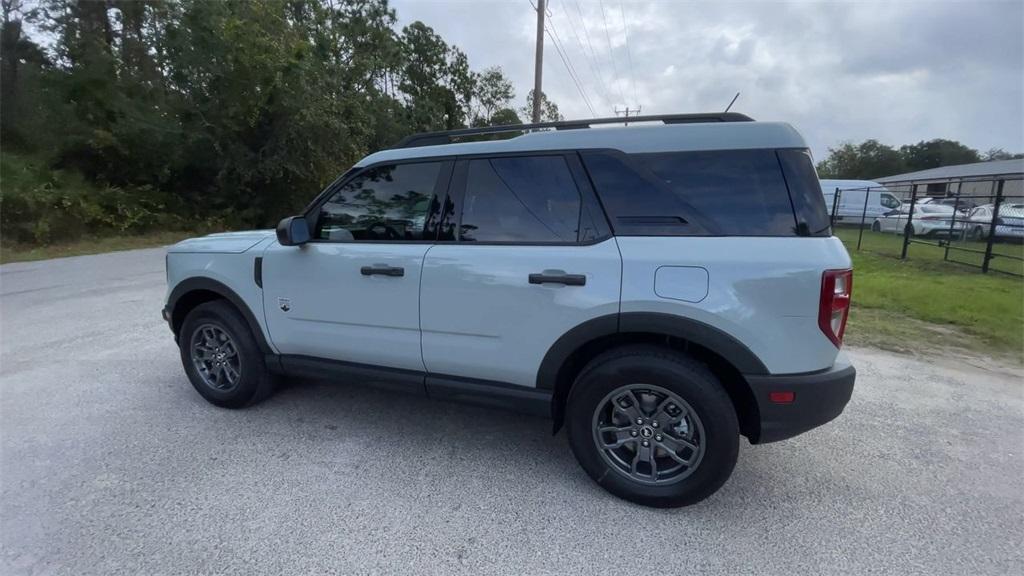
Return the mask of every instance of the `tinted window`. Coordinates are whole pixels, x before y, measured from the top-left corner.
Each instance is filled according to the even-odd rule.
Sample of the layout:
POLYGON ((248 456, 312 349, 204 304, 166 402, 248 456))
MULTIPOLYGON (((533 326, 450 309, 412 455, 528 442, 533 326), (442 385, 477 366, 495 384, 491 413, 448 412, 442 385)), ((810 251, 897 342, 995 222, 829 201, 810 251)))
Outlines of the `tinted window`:
POLYGON ((576 242, 578 233, 581 201, 580 196, 565 160, 560 156, 537 156, 470 160, 468 166, 460 227, 460 241, 511 242, 576 242))
POLYGON ((434 190, 441 167, 439 161, 385 166, 369 169, 340 187, 320 208, 315 238, 335 241, 374 240, 408 241, 434 238, 430 235, 424 236, 428 217, 437 212, 434 190))
POLYGON ((807 236, 830 236, 830 219, 809 151, 788 149, 775 152, 782 167, 797 223, 797 234, 807 236))
MULTIPOLYGON (((799 232, 783 172, 774 150, 739 150, 734 151, 680 152, 630 155, 629 159, 610 153, 584 153, 585 164, 619 234, 791 236, 799 232)), ((818 210, 824 211, 824 203, 816 181, 812 181, 818 207, 805 216, 817 224, 827 225, 827 215, 816 214, 818 210)), ((802 193, 805 197, 810 193, 805 189, 802 193)))

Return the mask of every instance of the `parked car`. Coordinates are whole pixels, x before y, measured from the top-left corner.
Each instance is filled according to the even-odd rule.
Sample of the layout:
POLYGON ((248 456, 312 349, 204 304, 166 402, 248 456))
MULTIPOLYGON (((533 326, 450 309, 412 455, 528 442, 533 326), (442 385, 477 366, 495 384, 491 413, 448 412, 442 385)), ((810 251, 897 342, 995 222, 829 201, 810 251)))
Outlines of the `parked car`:
POLYGON ((978 206, 974 199, 968 198, 963 198, 949 197, 947 198, 936 199, 932 201, 932 203, 941 204, 954 208, 959 212, 966 214, 970 213, 974 208, 978 206))
POLYGON ((831 211, 835 208, 835 222, 857 224, 870 222, 874 219, 901 206, 901 202, 895 195, 882 185, 874 181, 862 180, 842 180, 824 179, 820 181, 827 209, 831 211), (839 199, 836 203, 835 196, 837 189, 839 193, 839 199))
MULTIPOLYGON (((411 136, 390 149, 371 154, 317 196, 303 213, 283 219, 276 230, 216 234, 177 243, 168 250, 165 317, 178 343, 185 372, 197 392, 214 405, 237 409, 267 399, 280 376, 332 377, 388 386, 433 397, 521 410, 553 418, 555 430, 565 425, 570 447, 584 470, 605 489, 632 502, 661 507, 688 505, 712 495, 733 472, 742 435, 755 445, 790 438, 838 417, 851 397, 856 371, 841 350, 853 285, 850 259, 841 241, 834 237, 806 143, 789 124, 756 122, 736 113, 638 118, 642 124, 610 129, 585 129, 593 124, 622 123, 622 118, 530 126, 495 127, 411 136), (505 140, 451 143, 468 136, 527 131, 505 140)), ((401 438, 379 438, 381 457, 399 457, 401 438)), ((379 418, 403 418, 392 411, 379 418)))
POLYGON ((930 202, 925 204, 915 203, 912 222, 910 218, 910 204, 906 203, 899 208, 877 218, 873 221, 871 229, 876 232, 889 232, 899 234, 903 234, 909 220, 912 226, 912 236, 961 236, 966 227, 966 221, 952 207, 937 203, 930 202))
MULTIPOLYGON (((1000 206, 999 216, 996 221, 995 234, 995 239, 1024 239, 1024 204, 1014 203, 1010 204, 1005 203, 1000 206)), ((967 219, 968 223, 967 234, 969 238, 977 240, 986 239, 990 233, 992 220, 995 213, 994 203, 977 207, 971 211, 967 219)))

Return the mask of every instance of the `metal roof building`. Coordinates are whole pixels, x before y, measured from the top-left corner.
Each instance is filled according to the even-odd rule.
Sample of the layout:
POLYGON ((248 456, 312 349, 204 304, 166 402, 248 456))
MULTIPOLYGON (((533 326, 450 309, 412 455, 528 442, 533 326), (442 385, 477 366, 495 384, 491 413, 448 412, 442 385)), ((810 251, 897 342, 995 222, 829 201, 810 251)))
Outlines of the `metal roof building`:
POLYGON ((1005 180, 1003 195, 1007 197, 1024 197, 1024 159, 1011 159, 949 166, 877 178, 874 180, 909 197, 912 188, 916 188, 918 195, 942 197, 959 193, 965 195, 993 195, 998 181, 1005 180))

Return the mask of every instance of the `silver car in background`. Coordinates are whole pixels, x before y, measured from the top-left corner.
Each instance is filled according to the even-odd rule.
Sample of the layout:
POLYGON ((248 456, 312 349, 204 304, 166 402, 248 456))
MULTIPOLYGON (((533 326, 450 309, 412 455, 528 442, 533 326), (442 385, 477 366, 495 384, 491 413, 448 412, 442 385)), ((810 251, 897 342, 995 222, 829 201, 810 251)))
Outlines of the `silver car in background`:
MULTIPOLYGON (((919 203, 914 206, 914 212, 912 222, 912 235, 917 236, 961 236, 966 228, 962 215, 957 214, 953 207, 941 204, 930 203, 924 204, 919 203)), ((910 217, 911 204, 905 203, 899 207, 876 218, 872 224, 871 231, 903 234, 910 217)))
MULTIPOLYGON (((994 234, 996 239, 1024 239, 1024 204, 1015 203, 1001 205, 999 211, 994 234)), ((991 225, 995 210, 994 204, 986 204, 972 210, 967 218, 967 234, 969 238, 979 240, 986 239, 991 231, 991 225)))

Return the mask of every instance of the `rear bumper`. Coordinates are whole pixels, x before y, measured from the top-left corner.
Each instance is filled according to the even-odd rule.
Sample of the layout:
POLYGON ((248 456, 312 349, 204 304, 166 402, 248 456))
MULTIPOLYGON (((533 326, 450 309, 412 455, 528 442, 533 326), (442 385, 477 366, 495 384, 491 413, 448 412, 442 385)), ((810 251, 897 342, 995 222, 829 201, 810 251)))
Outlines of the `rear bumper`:
POLYGON ((832 367, 824 371, 802 374, 756 376, 751 374, 746 377, 755 397, 759 414, 760 427, 756 438, 751 438, 751 442, 759 444, 787 439, 829 422, 841 414, 851 397, 857 372, 844 354, 840 353, 832 367), (794 394, 792 402, 783 404, 772 402, 769 397, 771 392, 790 392, 794 394))

